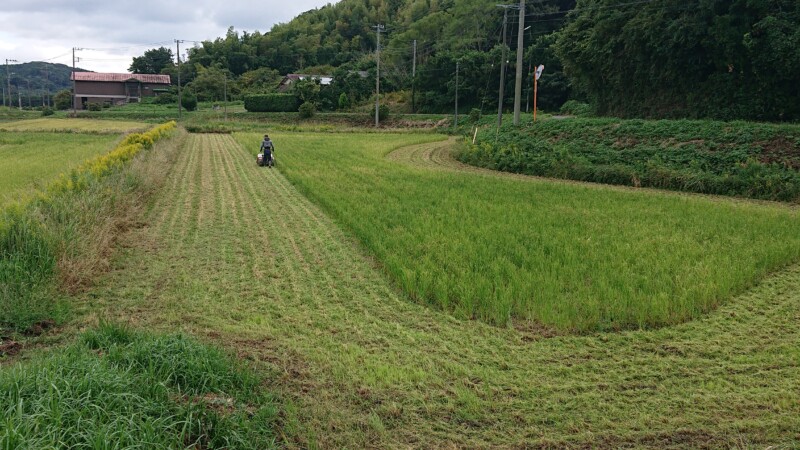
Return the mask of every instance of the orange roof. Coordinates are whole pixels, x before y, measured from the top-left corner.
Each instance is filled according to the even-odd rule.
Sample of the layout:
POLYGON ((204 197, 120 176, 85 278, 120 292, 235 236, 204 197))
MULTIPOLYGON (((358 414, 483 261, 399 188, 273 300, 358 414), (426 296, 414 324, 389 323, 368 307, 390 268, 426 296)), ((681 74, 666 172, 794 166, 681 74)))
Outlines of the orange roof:
MULTIPOLYGON (((112 82, 124 82, 128 80, 133 79, 146 83, 166 84, 170 84, 170 75, 150 74, 113 73, 78 72, 74 72, 74 81, 89 81, 112 82)), ((70 79, 73 79, 72 73, 70 79)))

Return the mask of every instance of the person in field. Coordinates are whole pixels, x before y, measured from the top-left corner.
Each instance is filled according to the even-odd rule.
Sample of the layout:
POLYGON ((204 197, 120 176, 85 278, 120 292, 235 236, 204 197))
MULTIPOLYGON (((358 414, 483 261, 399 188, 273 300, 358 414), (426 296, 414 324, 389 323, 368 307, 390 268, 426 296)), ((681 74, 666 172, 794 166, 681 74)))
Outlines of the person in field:
POLYGON ((264 135, 264 139, 261 144, 260 150, 262 151, 263 155, 263 165, 266 165, 272 168, 274 164, 274 159, 273 161, 274 153, 274 145, 268 135, 264 135))

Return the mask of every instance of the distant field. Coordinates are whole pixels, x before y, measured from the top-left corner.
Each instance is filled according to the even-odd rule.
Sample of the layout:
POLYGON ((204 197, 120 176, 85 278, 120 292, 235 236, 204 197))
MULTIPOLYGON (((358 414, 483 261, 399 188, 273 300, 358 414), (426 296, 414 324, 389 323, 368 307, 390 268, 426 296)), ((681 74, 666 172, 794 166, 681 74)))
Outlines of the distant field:
POLYGON ((126 132, 141 131, 151 126, 145 123, 130 121, 109 121, 85 119, 38 118, 34 119, 10 122, 0 124, 0 131, 25 131, 48 132, 69 132, 112 133, 116 134, 126 132))
MULTIPOLYGON (((760 280, 764 275, 800 258, 800 222, 797 211, 787 207, 678 195, 534 180, 520 180, 417 167, 384 158, 396 146, 432 141, 433 136, 409 136, 392 140, 380 135, 276 134, 278 167, 293 183, 353 232, 380 261, 394 281, 419 302, 433 304, 463 318, 476 318, 502 325, 520 318, 564 331, 612 330, 673 324, 699 317, 760 280)), ((236 134, 237 141, 250 150, 258 140, 257 134, 236 134)))
POLYGON ((0 132, 0 184, 0 205, 11 200, 22 190, 36 183, 43 183, 76 166, 87 159, 111 150, 114 142, 119 139, 120 135, 97 134, 28 132, 0 132))

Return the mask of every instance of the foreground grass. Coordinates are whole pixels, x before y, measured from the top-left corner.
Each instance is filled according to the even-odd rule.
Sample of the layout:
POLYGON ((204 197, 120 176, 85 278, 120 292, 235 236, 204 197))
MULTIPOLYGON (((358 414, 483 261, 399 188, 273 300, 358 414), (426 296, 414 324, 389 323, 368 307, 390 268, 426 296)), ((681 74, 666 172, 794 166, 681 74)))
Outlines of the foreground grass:
MULTIPOLYGON (((506 324, 516 318, 564 331, 614 330, 672 324, 697 318, 759 281, 766 274, 800 258, 800 224, 797 211, 778 205, 761 205, 704 198, 598 188, 592 186, 490 177, 406 165, 384 158, 396 146, 436 139, 432 136, 339 135, 306 133, 277 136, 279 170, 364 242, 395 282, 417 301, 438 306, 462 318, 477 318, 496 324, 506 324)), ((240 144, 254 148, 258 135, 236 134, 240 144)))
POLYGON ((234 363, 221 352, 180 335, 153 336, 110 325, 101 325, 99 329, 85 333, 78 344, 0 371, 0 447, 5 448, 219 448, 263 449, 275 447, 273 428, 277 410, 271 398, 261 391, 258 378, 234 363))
MULTIPOLYGON (((89 321, 94 314, 109 314, 147 328, 184 331, 218 341, 272 376, 287 405, 283 429, 290 446, 305 448, 432 448, 453 447, 700 448, 800 446, 800 271, 795 265, 695 322, 654 330, 548 338, 464 320, 410 302, 391 285, 362 251, 321 209, 304 198, 278 171, 256 167, 250 154, 226 136, 194 135, 182 150, 163 190, 143 219, 147 226, 131 230, 124 240, 114 271, 81 300, 89 321)), ((282 149, 303 137, 277 135, 282 149)), ((384 136, 386 149, 411 138, 384 136)), ((353 161, 345 157, 335 170, 344 170, 353 161)), ((279 154, 279 164, 289 157, 287 149, 279 154)), ((323 147, 337 142, 327 135, 323 147)))

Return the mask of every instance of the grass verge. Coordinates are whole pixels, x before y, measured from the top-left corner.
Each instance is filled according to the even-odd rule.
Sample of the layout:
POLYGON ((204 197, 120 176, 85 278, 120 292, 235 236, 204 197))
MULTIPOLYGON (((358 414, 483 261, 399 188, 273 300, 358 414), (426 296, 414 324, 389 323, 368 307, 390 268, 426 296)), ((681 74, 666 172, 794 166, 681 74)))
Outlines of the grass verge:
POLYGON ((9 448, 204 448, 263 449, 276 447, 273 429, 278 410, 271 397, 262 391, 258 378, 214 348, 202 345, 182 335, 148 335, 115 325, 101 324, 98 329, 86 332, 77 344, 0 371, 0 447, 9 448))

